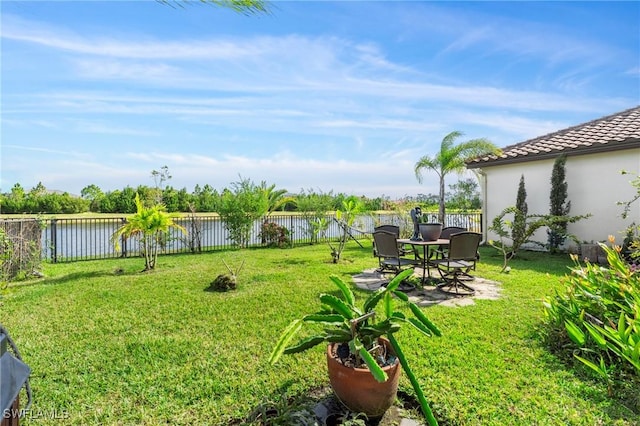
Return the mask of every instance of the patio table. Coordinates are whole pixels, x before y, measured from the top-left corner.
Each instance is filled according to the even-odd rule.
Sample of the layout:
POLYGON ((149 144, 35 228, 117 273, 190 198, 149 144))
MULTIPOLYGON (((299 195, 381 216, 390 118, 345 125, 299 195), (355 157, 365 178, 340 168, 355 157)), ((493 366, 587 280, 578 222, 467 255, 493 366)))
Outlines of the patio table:
POLYGON ((429 260, 429 251, 432 246, 449 246, 449 239, 440 239, 428 241, 420 240, 415 240, 403 238, 401 239, 397 239, 398 244, 408 244, 414 247, 422 247, 423 254, 422 257, 422 283, 424 284, 427 276, 430 277, 429 260))

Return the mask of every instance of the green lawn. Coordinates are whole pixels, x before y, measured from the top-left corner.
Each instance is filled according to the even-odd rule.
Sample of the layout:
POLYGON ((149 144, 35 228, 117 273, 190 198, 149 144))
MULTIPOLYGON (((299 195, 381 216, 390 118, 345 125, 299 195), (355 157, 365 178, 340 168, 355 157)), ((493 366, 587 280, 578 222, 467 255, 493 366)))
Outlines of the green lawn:
MULTIPOLYGON (((317 309, 317 294, 336 291, 328 276, 334 272, 350 283, 350 276, 377 265, 368 242, 363 250, 350 242, 339 265, 331 263, 327 245, 307 246, 290 249, 261 249, 160 257, 156 272, 140 273, 144 263, 141 258, 45 265, 46 278, 13 285, 3 293, 0 322, 9 329, 32 373, 31 381, 35 398, 34 413, 68 413, 67 424, 191 424, 226 425, 246 417, 262 400, 275 398, 286 389, 288 395, 303 395, 307 390, 328 384, 322 347, 297 356, 285 356, 274 368, 266 362, 274 341, 290 320, 317 309), (226 272, 223 259, 234 268, 246 259, 237 290, 225 294, 204 291, 218 274, 226 272)), ((439 306, 423 310, 443 331, 443 338, 425 339, 407 328, 397 335, 441 425, 594 425, 603 424, 640 425, 640 417, 627 409, 621 401, 607 397, 605 386, 565 364, 545 348, 538 328, 544 316, 540 300, 562 286, 561 279, 570 264, 569 257, 527 252, 511 263, 511 274, 500 274, 501 257, 493 249, 483 247, 477 275, 503 283, 500 300, 479 300, 472 306, 454 308, 439 306)), ((22 424, 59 424, 61 420, 27 419, 22 424)), ((413 396, 409 381, 403 376, 402 390, 413 396)))

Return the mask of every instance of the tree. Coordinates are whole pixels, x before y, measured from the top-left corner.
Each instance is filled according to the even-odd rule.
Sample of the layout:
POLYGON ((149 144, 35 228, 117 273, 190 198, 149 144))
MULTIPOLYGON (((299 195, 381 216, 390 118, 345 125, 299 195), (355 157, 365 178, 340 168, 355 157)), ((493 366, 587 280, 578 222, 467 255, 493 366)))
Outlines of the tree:
POLYGON ((460 180, 455 184, 449 186, 453 193, 448 199, 447 205, 451 208, 455 208, 462 211, 475 210, 479 210, 481 207, 480 193, 478 189, 478 184, 476 180, 472 179, 463 179, 465 180, 460 180))
MULTIPOLYGON (((172 177, 169 172, 168 166, 165 165, 161 167, 160 171, 152 170, 151 175, 154 181, 155 187, 154 191, 152 191, 153 200, 149 200, 156 204, 163 202, 163 191, 165 182, 169 181, 172 177)), ((163 203, 167 204, 166 199, 163 203)))
POLYGON ((342 201, 342 208, 336 210, 336 220, 340 226, 341 234, 337 246, 332 245, 330 241, 328 243, 331 249, 333 263, 338 263, 347 241, 350 236, 350 230, 357 216, 363 209, 363 204, 357 197, 353 196, 342 201))
MULTIPOLYGON (((509 229, 513 230, 515 223, 515 218, 518 214, 522 214, 515 205, 506 208, 497 216, 493 220, 489 230, 493 232, 499 236, 499 241, 489 240, 488 244, 500 251, 503 256, 503 264, 501 272, 508 271, 508 263, 525 243, 532 243, 541 246, 545 244, 530 239, 536 231, 543 227, 552 227, 562 223, 566 224, 573 223, 591 216, 590 214, 584 215, 572 216, 538 215, 534 214, 528 215, 523 215, 522 232, 521 236, 517 239, 512 239, 511 244, 508 243, 509 229), (514 219, 509 221, 506 217, 513 214, 514 219)), ((575 236, 569 235, 567 236, 575 239, 575 236)))
MULTIPOLYGON (((550 205, 550 215, 555 216, 565 216, 570 212, 571 202, 566 200, 568 195, 568 185, 565 179, 566 173, 565 174, 566 154, 561 154, 554 162, 551 180, 550 205)), ((567 229, 567 222, 560 222, 549 227, 547 232, 548 236, 548 247, 551 252, 556 252, 566 239, 567 229)))
POLYGON ((440 150, 434 156, 426 155, 419 159, 415 166, 415 174, 419 183, 422 183, 422 170, 427 169, 435 171, 439 178, 439 221, 445 224, 445 176, 453 172, 460 174, 465 170, 465 161, 474 157, 489 153, 500 153, 499 149, 492 143, 488 140, 483 138, 478 139, 474 139, 454 145, 455 140, 464 134, 458 131, 453 131, 444 137, 441 143, 440 150))
POLYGON ((246 247, 248 244, 252 228, 255 221, 259 219, 267 213, 269 205, 269 201, 265 192, 262 188, 256 185, 250 179, 242 179, 231 184, 231 189, 225 188, 220 198, 220 203, 218 207, 218 213, 221 217, 233 243, 239 247, 246 247))
POLYGON ((95 212, 100 212, 100 202, 105 196, 102 190, 98 186, 94 184, 90 184, 81 190, 81 197, 84 199, 89 201, 89 207, 90 211, 95 212))
POLYGON ((155 268, 156 263, 159 250, 164 245, 170 228, 175 228, 186 234, 185 229, 173 221, 174 216, 166 212, 162 203, 151 207, 145 207, 138 193, 135 196, 136 213, 127 219, 126 223, 114 232, 111 237, 111 242, 113 243, 116 250, 120 249, 120 241, 122 237, 129 238, 139 236, 143 254, 145 258, 145 265, 144 272, 155 268))
POLYGON ((312 244, 318 241, 320 236, 325 232, 329 225, 327 218, 328 211, 332 209, 333 197, 332 191, 325 193, 321 191, 315 192, 312 188, 307 191, 303 190, 296 196, 296 202, 298 209, 301 213, 302 217, 307 224, 306 232, 310 239, 312 244))
MULTIPOLYGON (((516 249, 522 245, 527 238, 525 235, 526 231, 526 220, 528 213, 528 206, 526 200, 527 193, 526 192, 524 175, 521 175, 518 188, 515 209, 513 213, 514 217, 511 232, 511 234, 513 245, 516 249)), ((511 255, 515 255, 515 252, 510 254, 511 255)))
POLYGON ((268 201, 267 215, 269 215, 275 211, 278 210, 290 202, 294 202, 296 200, 290 196, 286 196, 288 190, 284 189, 275 189, 276 185, 274 184, 267 186, 266 182, 262 180, 260 187, 268 201))

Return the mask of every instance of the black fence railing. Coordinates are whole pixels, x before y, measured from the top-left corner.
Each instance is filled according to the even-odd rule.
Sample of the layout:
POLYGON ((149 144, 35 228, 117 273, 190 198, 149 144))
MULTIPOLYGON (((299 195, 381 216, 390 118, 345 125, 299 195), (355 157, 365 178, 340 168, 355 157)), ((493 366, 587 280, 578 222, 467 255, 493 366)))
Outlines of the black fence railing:
MULTIPOLYGON (((126 223, 126 217, 119 218, 64 218, 42 220, 41 257, 52 262, 68 262, 82 260, 93 260, 124 257, 136 257, 142 255, 138 238, 123 239, 118 240, 120 250, 116 250, 112 236, 116 230, 126 223)), ((200 215, 193 217, 187 216, 173 220, 187 230, 185 234, 172 227, 164 243, 162 253, 169 254, 192 252, 206 252, 230 249, 235 247, 223 222, 218 215, 200 215)), ((314 235, 312 219, 301 214, 271 214, 266 220, 287 228, 290 233, 289 237, 293 245, 308 244, 337 239, 341 233, 341 228, 332 214, 326 217, 329 227, 320 235, 314 235)), ((368 239, 375 226, 385 223, 391 223, 399 225, 406 237, 411 234, 413 227, 410 218, 387 213, 362 214, 357 218, 350 232, 350 237, 356 239, 368 239)), ((445 226, 461 226, 474 231, 482 232, 482 217, 480 213, 447 213, 445 226)), ((254 222, 247 247, 255 247, 265 245, 260 233, 263 220, 254 222)), ((437 214, 426 213, 422 220, 437 221, 437 214)))

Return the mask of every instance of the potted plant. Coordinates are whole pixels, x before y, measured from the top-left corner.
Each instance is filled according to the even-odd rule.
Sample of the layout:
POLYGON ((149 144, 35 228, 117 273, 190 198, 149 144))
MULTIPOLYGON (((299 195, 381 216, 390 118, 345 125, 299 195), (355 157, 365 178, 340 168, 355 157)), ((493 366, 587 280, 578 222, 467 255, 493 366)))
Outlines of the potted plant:
POLYGON ((364 413, 371 417, 380 417, 395 400, 401 365, 409 379, 429 425, 438 425, 420 386, 408 363, 403 351, 394 335, 404 325, 410 325, 427 337, 441 336, 441 331, 424 314, 416 304, 410 302, 407 295, 398 290, 398 285, 412 274, 413 270, 405 270, 389 282, 386 287, 381 287, 367 298, 361 308, 357 307, 353 293, 348 285, 335 275, 330 277, 339 289, 342 297, 326 294, 319 295, 322 307, 320 311, 292 321, 279 338, 268 360, 273 365, 282 355, 302 352, 322 343, 327 343, 327 363, 331 385, 338 398, 351 410, 364 413), (319 331, 310 337, 305 338, 293 346, 287 346, 304 324, 316 325, 319 331), (408 317, 394 307, 394 296, 410 308, 412 316, 408 317))

